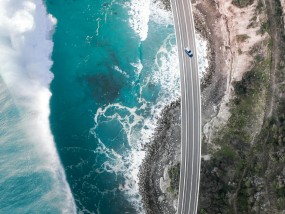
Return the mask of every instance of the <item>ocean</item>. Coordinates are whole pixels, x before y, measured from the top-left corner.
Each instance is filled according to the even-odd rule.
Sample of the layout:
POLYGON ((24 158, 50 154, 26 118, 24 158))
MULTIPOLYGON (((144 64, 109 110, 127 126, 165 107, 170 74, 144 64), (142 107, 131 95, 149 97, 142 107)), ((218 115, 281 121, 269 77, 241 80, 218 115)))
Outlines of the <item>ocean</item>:
POLYGON ((0 0, 0 7, 0 120, 0 213, 71 213, 76 211, 74 200, 59 159, 49 126, 49 100, 51 96, 49 85, 54 75, 50 71, 52 63, 50 57, 53 47, 51 31, 55 23, 54 19, 46 14, 46 8, 40 0, 29 1, 15 0, 0 0))
MULTIPOLYGON (((1 0, 0 5, 0 63, 0 142, 1 146, 0 155, 1 166, 0 171, 0 213, 100 213, 104 214, 131 213, 143 213, 138 184, 138 171, 145 154, 144 147, 149 144, 162 110, 167 105, 180 97, 180 84, 176 43, 171 12, 163 10, 160 3, 149 0, 47 0, 43 2, 39 0, 1 0)), ((200 68, 201 76, 207 66, 205 41, 199 38, 200 68)))

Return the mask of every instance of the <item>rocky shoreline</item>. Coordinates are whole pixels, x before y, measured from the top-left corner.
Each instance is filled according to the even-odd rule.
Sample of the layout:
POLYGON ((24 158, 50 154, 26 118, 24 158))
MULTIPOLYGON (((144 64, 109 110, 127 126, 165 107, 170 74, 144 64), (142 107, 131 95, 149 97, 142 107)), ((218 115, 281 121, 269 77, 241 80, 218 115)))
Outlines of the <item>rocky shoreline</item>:
POLYGON ((175 213, 176 200, 175 199, 179 190, 177 185, 179 181, 171 185, 171 169, 174 169, 179 164, 180 158, 180 145, 181 127, 180 123, 181 119, 180 114, 180 100, 172 103, 163 110, 162 116, 158 121, 158 125, 155 131, 153 142, 147 149, 147 154, 140 168, 139 178, 140 182, 139 184, 143 202, 146 213, 150 214, 169 213, 175 213))
MULTIPOLYGON (((147 152, 146 156, 140 168, 139 178, 140 182, 139 185, 145 210, 149 214, 158 214, 162 213, 171 214, 176 212, 178 190, 179 186, 180 156, 180 149, 181 123, 180 100, 178 100, 165 107, 159 120, 153 138, 152 143, 146 148, 147 152)), ((215 64, 215 53, 210 29, 207 27, 204 15, 199 10, 195 9, 194 12, 195 27, 197 32, 201 35, 203 39, 207 40, 208 46, 207 52, 209 67, 208 67, 205 75, 201 81, 202 90, 210 84, 214 72, 215 64)), ((161 0, 166 10, 171 10, 169 0, 161 0)))
MULTIPOLYGON (((284 55, 285 39, 284 26, 276 20, 283 20, 282 8, 279 1, 262 0, 242 1, 247 4, 242 4, 237 0, 192 0, 196 31, 208 42, 208 55, 209 67, 206 76, 201 80, 202 98, 202 119, 203 133, 200 189, 198 210, 202 213, 270 213, 284 213, 285 207, 285 120, 284 112, 285 106, 285 91, 284 87, 285 76, 284 55), (274 85, 272 91, 268 90, 270 83, 274 85), (274 79, 277 73, 279 79, 274 79)), ((171 213, 176 212, 179 177, 180 145, 180 100, 172 103, 164 109, 153 137, 152 143, 147 149, 147 154, 140 169, 140 190, 146 212, 150 214, 171 213)), ((169 0, 161 0, 165 9, 170 9, 169 0)))

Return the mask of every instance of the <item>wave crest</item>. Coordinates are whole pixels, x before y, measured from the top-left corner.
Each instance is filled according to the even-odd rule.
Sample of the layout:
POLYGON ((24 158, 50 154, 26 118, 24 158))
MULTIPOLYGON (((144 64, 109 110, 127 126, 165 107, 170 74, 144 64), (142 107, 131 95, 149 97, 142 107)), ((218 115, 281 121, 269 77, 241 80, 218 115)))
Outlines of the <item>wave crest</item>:
POLYGON ((63 213, 76 213, 75 204, 65 177, 64 172, 59 160, 50 129, 49 118, 50 111, 49 106, 50 95, 49 86, 54 76, 50 71, 52 64, 50 57, 53 49, 53 43, 51 38, 55 22, 54 18, 46 13, 46 9, 41 0, 2 0, 0 3, 0 51, 1 49, 0 60, 1 67, 0 74, 0 87, 1 91, 0 98, 2 101, 0 107, 1 116, 3 115, 0 125, 2 130, 0 144, 2 151, 6 151, 1 157, 1 168, 0 172, 1 176, 0 185, 9 185, 0 195, 4 195, 10 192, 5 199, 7 201, 12 201, 19 197, 25 201, 23 207, 5 207, 1 198, 0 203, 1 211, 5 211, 21 209, 23 213, 26 210, 42 211, 51 209, 59 211, 63 213), (19 191, 12 191, 9 187, 16 187, 20 183, 28 187, 19 191), (40 178, 35 188, 29 189, 36 184, 30 182, 30 180, 40 178), (38 200, 32 200, 28 197, 36 197, 38 200))

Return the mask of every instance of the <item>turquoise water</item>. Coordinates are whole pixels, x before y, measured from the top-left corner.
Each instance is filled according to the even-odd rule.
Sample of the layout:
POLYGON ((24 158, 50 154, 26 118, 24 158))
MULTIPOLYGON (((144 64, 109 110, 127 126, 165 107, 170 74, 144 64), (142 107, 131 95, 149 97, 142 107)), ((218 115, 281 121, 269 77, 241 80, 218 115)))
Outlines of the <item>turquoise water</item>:
MULTIPOLYGON (((1 177, 0 182, 1 186, 0 191, 0 213, 61 213, 68 204, 64 204, 65 200, 61 200, 66 197, 64 192, 60 193, 63 189, 64 185, 63 181, 57 180, 52 171, 46 167, 46 160, 43 160, 40 155, 42 154, 34 144, 32 140, 23 129, 23 125, 26 124, 24 113, 14 102, 13 98, 7 89, 1 77, 0 79, 1 120, 1 124, 0 134, 1 138, 0 162, 1 166, 0 173, 1 177), (51 195, 54 197, 47 197, 47 195, 51 195)), ((67 210, 72 211, 69 207, 67 210)))
POLYGON ((49 69, 52 63, 50 59, 52 48, 51 31, 53 27, 53 20, 48 17, 42 1, 36 0, 31 1, 11 0, 9 1, 0 1, 1 12, 0 17, 0 95, 0 213, 11 213, 15 214, 32 213, 72 213, 76 211, 75 204, 62 167, 60 163, 49 127, 49 101, 51 94, 49 90, 49 85, 53 77, 49 69))
POLYGON ((163 107, 180 96, 177 53, 171 14, 159 8, 150 1, 132 0, 109 0, 105 1, 95 0, 9 0, 0 2, 0 133, 0 213, 56 213, 111 213, 139 213, 143 212, 138 186, 138 170, 145 154, 144 147, 150 140, 163 107))
POLYGON ((51 85, 52 96, 50 105, 51 109, 50 122, 51 128, 62 163, 64 167, 69 184, 79 212, 88 213, 137 213, 142 211, 138 190, 137 177, 138 167, 144 155, 142 145, 147 143, 154 129, 156 120, 163 106, 179 96, 179 76, 175 59, 176 53, 174 31, 172 24, 165 18, 150 17, 148 24, 148 35, 144 42, 140 34, 131 24, 131 20, 141 18, 131 14, 134 10, 134 1, 127 2, 123 0, 110 1, 88 0, 72 1, 46 0, 48 10, 58 21, 53 39, 54 45, 52 59, 54 63, 51 70, 54 74, 54 79, 51 85))

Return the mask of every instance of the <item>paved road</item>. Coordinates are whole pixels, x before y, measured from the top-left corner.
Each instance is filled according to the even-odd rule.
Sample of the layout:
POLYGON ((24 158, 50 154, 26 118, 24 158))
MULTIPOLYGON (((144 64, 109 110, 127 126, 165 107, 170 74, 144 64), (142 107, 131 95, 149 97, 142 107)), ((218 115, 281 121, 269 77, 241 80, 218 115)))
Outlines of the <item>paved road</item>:
POLYGON ((180 178, 178 209, 178 214, 191 214, 197 213, 200 175, 200 165, 201 153, 200 138, 201 116, 200 87, 198 71, 197 54, 195 42, 195 35, 194 22, 192 12, 191 0, 171 0, 171 6, 173 12, 179 58, 179 62, 181 79, 181 109, 182 119, 181 124, 182 138, 180 178), (184 47, 188 47, 193 51, 194 55, 192 58, 189 58, 184 51, 184 47))

